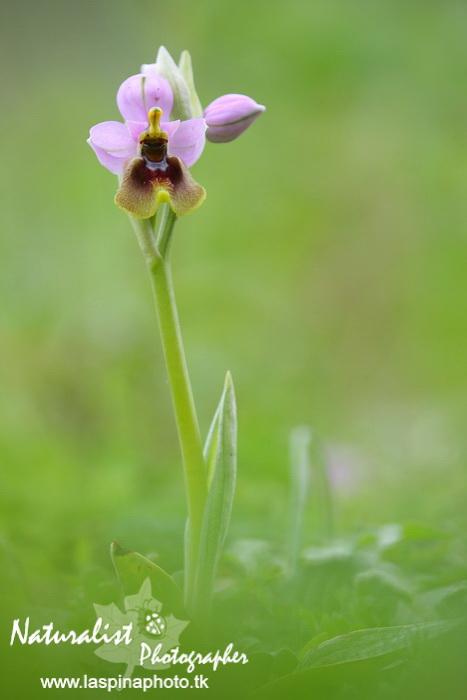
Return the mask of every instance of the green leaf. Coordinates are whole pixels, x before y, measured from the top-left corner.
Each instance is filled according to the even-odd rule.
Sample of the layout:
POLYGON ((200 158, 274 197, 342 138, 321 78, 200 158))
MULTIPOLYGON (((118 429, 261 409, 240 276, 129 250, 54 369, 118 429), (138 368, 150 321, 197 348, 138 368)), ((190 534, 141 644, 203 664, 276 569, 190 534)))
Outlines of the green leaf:
POLYGON ((374 692, 362 692, 368 682, 371 688, 373 674, 389 668, 388 663, 392 658, 389 654, 402 651, 414 646, 417 642, 428 639, 447 631, 454 626, 451 622, 441 621, 394 627, 359 630, 325 642, 305 655, 295 672, 284 676, 265 685, 247 696, 249 700, 300 700, 307 697, 320 698, 340 698, 347 697, 346 693, 351 687, 354 693, 351 697, 376 697, 374 692))
POLYGON ((231 375, 227 372, 223 393, 209 432, 204 451, 207 466, 208 494, 204 515, 200 543, 200 552, 194 589, 193 606, 199 612, 208 611, 210 603, 215 572, 230 520, 235 489, 236 473, 237 424, 235 395, 231 375))
MULTIPOLYGON (((413 618, 405 619, 398 614, 401 610, 401 605, 409 605, 412 598, 412 589, 399 570, 395 567, 382 563, 377 567, 358 572, 355 577, 353 586, 355 610, 362 624, 368 627, 382 627, 393 624, 398 621, 410 622, 413 618)), ((429 615, 424 619, 430 619, 429 615)))
POLYGON ((311 430, 305 426, 299 426, 292 431, 290 437, 290 493, 288 539, 289 564, 291 571, 295 570, 302 538, 303 527, 308 494, 310 476, 309 447, 312 437, 311 430))
POLYGON ((148 559, 136 552, 122 548, 115 540, 111 546, 111 557, 125 596, 138 594, 145 580, 149 578, 152 586, 153 596, 163 603, 165 611, 171 612, 180 617, 186 616, 184 609, 182 595, 179 589, 173 580, 164 570, 148 559))
POLYGON ((348 540, 335 540, 327 546, 315 546, 309 547, 302 551, 301 557, 304 562, 316 565, 323 565, 351 561, 354 556, 354 547, 352 542, 348 540))
POLYGON ((436 614, 451 618, 454 614, 459 617, 462 615, 462 611, 466 610, 467 596, 467 581, 461 581, 451 585, 440 587, 418 594, 415 598, 415 602, 416 606, 434 618, 436 614))
POLYGON ((448 539, 452 538, 452 534, 448 532, 435 528, 427 524, 419 522, 408 522, 403 524, 403 535, 405 539, 419 540, 448 539))
POLYGON ((208 491, 210 489, 216 462, 219 437, 219 427, 220 413, 223 405, 224 393, 222 394, 221 400, 216 410, 208 432, 203 451, 203 455, 206 465, 208 491))
POLYGON ((397 626, 357 630, 324 642, 315 649, 307 653, 300 662, 298 670, 321 666, 325 666, 362 660, 382 656, 402 649, 409 648, 419 641, 431 638, 450 629, 454 623, 450 621, 433 621, 414 624, 397 626))
POLYGON ((322 535, 329 539, 334 536, 334 500, 329 470, 329 460, 327 456, 325 446, 320 439, 315 436, 310 445, 310 461, 313 483, 313 487, 316 492, 315 506, 319 515, 320 522, 319 524, 322 535))

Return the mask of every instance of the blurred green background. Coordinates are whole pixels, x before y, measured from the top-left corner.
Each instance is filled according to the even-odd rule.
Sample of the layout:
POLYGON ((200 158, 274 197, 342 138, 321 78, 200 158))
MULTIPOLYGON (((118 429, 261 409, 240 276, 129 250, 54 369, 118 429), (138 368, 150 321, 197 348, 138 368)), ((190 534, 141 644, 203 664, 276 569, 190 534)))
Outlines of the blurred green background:
POLYGON ((282 538, 288 499, 288 435, 296 424, 309 424, 327 445, 336 489, 338 532, 400 519, 419 520, 456 530, 465 527, 466 258, 465 43, 467 4, 459 0, 363 1, 312 0, 283 3, 251 0, 247 3, 124 1, 81 3, 47 1, 4 4, 0 46, 3 83, 0 264, 2 388, 0 441, 2 544, 12 609, 25 590, 44 606, 65 597, 66 582, 80 581, 91 567, 111 568, 107 548, 112 537, 141 552, 157 552, 167 570, 179 569, 185 508, 180 458, 147 274, 127 219, 113 204, 117 179, 100 166, 85 140, 93 123, 120 118, 114 99, 119 85, 164 44, 176 57, 186 47, 192 55, 198 92, 204 105, 228 91, 249 94, 268 110, 237 142, 209 145, 192 172, 209 194, 204 206, 177 226, 172 260, 181 320, 202 431, 205 435, 221 391, 225 370, 233 371, 239 409, 239 478, 231 535, 282 538))

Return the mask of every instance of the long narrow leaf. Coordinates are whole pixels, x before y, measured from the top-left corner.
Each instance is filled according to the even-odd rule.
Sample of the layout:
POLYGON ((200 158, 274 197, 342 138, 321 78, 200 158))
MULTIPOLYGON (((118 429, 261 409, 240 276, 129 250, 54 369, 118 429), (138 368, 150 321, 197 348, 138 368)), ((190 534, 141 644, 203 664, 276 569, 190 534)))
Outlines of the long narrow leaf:
POLYGON ((430 621, 426 622, 389 627, 363 629, 357 630, 322 643, 315 649, 308 652, 300 662, 298 670, 315 667, 362 660, 384 655, 415 645, 417 642, 432 638, 452 628, 453 621, 430 621))
POLYGON ((295 569, 302 538, 303 526, 308 495, 310 474, 309 445, 312 439, 312 433, 308 427, 301 426, 294 429, 290 436, 290 475, 291 481, 289 513, 288 542, 289 566, 292 573, 295 569))
POLYGON ((208 614, 209 610, 215 573, 231 517, 236 478, 237 422, 235 396, 231 375, 227 372, 223 393, 206 441, 205 452, 207 467, 209 490, 204 515, 200 544, 200 551, 192 606, 200 613, 208 614))
POLYGON ((316 490, 318 511, 320 516, 322 534, 328 538, 332 538, 334 533, 334 502, 330 477, 329 470, 328 458, 325 447, 320 440, 315 437, 310 447, 310 460, 312 469, 313 481, 316 490))
POLYGON ((111 557, 119 580, 125 596, 137 594, 147 577, 151 580, 153 596, 163 604, 165 609, 175 615, 183 617, 184 613, 182 594, 172 578, 164 570, 148 559, 136 552, 122 548, 115 540, 111 546, 111 557))
POLYGON ((216 463, 216 459, 219 436, 219 421, 224 402, 224 391, 223 394, 216 410, 211 424, 208 433, 204 447, 203 454, 206 465, 207 479, 208 490, 209 490, 212 480, 216 463))
POLYGON ((344 697, 345 689, 359 683, 360 679, 367 678, 388 664, 390 659, 402 658, 419 644, 447 632, 455 626, 456 621, 434 621, 393 627, 358 630, 325 642, 304 657, 295 671, 265 685, 248 695, 248 700, 282 700, 286 698, 293 700, 300 700, 304 698, 331 698, 344 697))

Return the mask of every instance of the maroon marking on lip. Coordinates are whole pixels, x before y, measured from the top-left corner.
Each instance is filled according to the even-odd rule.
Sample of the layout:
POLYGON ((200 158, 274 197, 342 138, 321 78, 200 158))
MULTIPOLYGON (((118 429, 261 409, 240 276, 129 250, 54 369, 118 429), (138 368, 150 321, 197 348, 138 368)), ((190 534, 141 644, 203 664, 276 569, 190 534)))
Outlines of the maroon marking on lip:
POLYGON ((182 169, 176 157, 168 156, 160 161, 155 161, 149 160, 143 153, 142 156, 134 161, 130 176, 134 186, 145 189, 158 183, 163 183, 172 190, 175 187, 179 184, 183 177, 182 169))

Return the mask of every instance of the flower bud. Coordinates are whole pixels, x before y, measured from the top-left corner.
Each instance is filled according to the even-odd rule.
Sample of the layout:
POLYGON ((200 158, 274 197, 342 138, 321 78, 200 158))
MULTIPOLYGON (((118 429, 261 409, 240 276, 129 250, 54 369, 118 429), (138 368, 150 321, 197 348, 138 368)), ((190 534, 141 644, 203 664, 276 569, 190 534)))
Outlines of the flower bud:
POLYGON ((203 112, 201 104, 195 88, 191 57, 190 53, 186 50, 184 50, 181 55, 179 63, 179 69, 189 89, 192 111, 193 117, 203 117, 203 112))
POLYGON ((173 93, 173 105, 170 117, 171 120, 185 120, 194 117, 190 93, 190 89, 181 70, 177 65, 170 54, 165 47, 161 46, 159 49, 155 64, 142 64, 141 71, 145 75, 156 74, 163 77, 169 83, 173 93))
POLYGON ((205 109, 204 116, 208 126, 207 137, 211 142, 227 142, 233 140, 246 130, 250 125, 266 108, 262 105, 257 104, 253 99, 247 96, 238 94, 229 94, 220 97, 215 100, 205 109))

